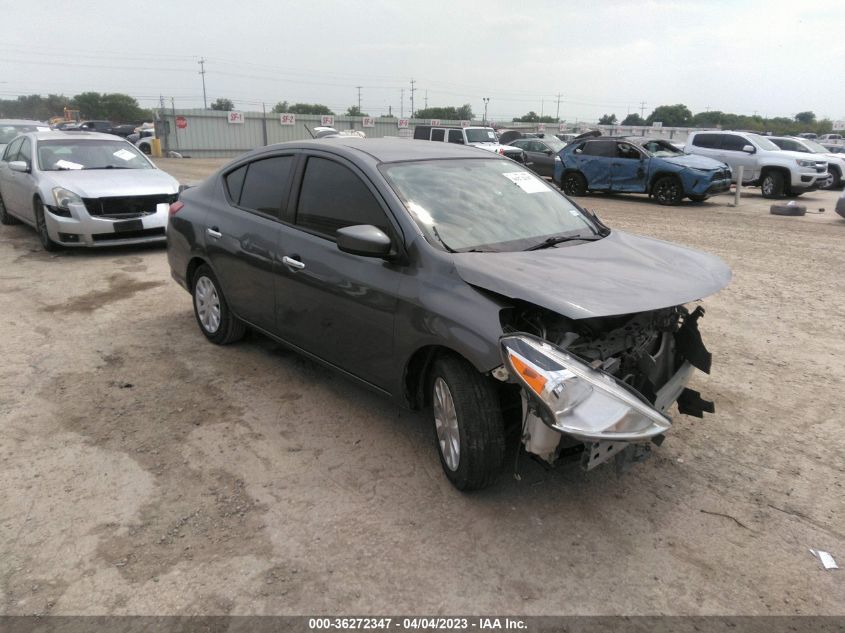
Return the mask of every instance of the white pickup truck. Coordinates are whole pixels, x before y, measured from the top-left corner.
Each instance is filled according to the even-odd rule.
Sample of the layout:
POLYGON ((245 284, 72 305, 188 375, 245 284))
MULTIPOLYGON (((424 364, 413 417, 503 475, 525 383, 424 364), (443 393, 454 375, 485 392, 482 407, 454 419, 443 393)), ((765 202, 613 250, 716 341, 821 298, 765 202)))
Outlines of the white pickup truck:
POLYGON ((423 125, 417 125, 414 130, 414 139, 454 143, 472 146, 503 155, 521 163, 525 163, 525 152, 518 147, 499 144, 494 128, 477 126, 463 127, 442 127, 423 125))

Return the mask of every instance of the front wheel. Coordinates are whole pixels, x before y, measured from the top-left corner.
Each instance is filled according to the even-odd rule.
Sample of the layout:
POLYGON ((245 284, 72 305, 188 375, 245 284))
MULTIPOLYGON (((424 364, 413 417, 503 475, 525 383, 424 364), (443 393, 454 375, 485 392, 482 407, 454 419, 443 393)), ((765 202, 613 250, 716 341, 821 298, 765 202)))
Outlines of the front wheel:
POLYGON ((587 190, 587 184, 586 180, 582 174, 578 172, 569 172, 564 174, 561 185, 561 188, 566 195, 577 196, 582 196, 586 194, 587 190))
POLYGON ((764 198, 774 199, 783 198, 785 191, 785 187, 784 178, 782 174, 778 172, 771 171, 766 173, 761 182, 761 190, 764 198))
POLYGON ((830 182, 822 189, 831 190, 838 190, 842 188, 842 177, 840 173, 834 169, 830 169, 830 182))
POLYGON ((235 342, 244 337, 246 326, 231 313, 215 275, 207 265, 202 265, 195 272, 192 283, 192 291, 195 317, 202 332, 213 343, 223 345, 235 342))
POLYGON ((40 242, 45 251, 52 252, 59 250, 60 246, 50 238, 46 222, 44 206, 41 200, 36 200, 34 204, 34 211, 36 223, 36 228, 40 242))
POLYGON ((448 479, 460 490, 472 490, 484 488, 494 483, 502 467, 505 443, 503 418, 497 393, 489 378, 485 377, 466 361, 456 356, 444 356, 435 361, 429 381, 435 436, 442 467, 448 479))
POLYGON ((659 204, 664 205, 679 205, 683 198, 683 189, 679 180, 673 176, 664 176, 657 180, 653 188, 653 195, 659 204))

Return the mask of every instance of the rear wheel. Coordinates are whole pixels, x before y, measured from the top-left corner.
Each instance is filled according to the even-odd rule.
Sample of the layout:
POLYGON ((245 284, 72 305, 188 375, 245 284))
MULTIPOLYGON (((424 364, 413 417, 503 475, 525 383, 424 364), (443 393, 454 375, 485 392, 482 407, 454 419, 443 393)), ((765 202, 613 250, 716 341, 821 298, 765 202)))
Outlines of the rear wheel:
POLYGON ((763 177, 761 183, 761 190, 764 198, 783 198, 785 191, 785 186, 783 174, 775 171, 768 171, 763 177))
POLYGON ((494 483, 501 469, 504 457, 504 423, 497 393, 489 378, 485 377, 466 361, 456 356, 442 356, 435 361, 430 376, 429 384, 435 435, 442 467, 448 479, 460 490, 471 490, 484 488, 494 483))
POLYGON ((243 337, 247 327, 233 315, 230 310, 215 275, 207 265, 202 265, 194 273, 192 284, 193 301, 196 320, 203 334, 213 343, 223 345, 235 342, 243 337))
POLYGON ((569 172, 564 174, 561 185, 561 188, 566 195, 577 196, 582 196, 586 194, 587 190, 587 184, 586 180, 582 174, 578 172, 569 172))
POLYGON ((663 176, 656 181, 653 188, 652 193, 657 202, 662 205, 679 205, 683 198, 683 188, 678 178, 671 176, 663 176))
POLYGON ((17 218, 8 213, 1 195, 0 196, 0 224, 7 225, 13 225, 21 223, 17 218))
POLYGON ((36 228, 40 242, 45 251, 52 252, 58 250, 61 246, 50 238, 46 222, 44 205, 39 198, 34 203, 34 209, 36 224, 36 228))

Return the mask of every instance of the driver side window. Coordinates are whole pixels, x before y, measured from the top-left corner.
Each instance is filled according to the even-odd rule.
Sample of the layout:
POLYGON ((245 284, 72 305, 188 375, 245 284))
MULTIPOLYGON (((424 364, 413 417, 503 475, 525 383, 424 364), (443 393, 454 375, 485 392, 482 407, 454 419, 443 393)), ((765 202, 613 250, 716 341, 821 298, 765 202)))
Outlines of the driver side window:
POLYGON ((3 162, 11 162, 17 159, 18 154, 24 139, 21 138, 16 140, 7 146, 6 150, 3 156, 3 162))

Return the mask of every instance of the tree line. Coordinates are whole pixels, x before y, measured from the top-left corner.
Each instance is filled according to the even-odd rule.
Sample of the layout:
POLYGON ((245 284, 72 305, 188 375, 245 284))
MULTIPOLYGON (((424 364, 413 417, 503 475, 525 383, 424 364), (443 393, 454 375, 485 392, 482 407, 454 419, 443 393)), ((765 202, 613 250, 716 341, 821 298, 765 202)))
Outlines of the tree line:
POLYGON ((716 110, 700 112, 695 114, 684 104, 658 106, 646 119, 636 113, 628 114, 620 123, 615 114, 605 114, 597 121, 601 125, 649 126, 658 121, 668 127, 708 127, 726 129, 740 129, 784 135, 792 135, 804 132, 813 132, 817 134, 824 134, 832 131, 832 122, 828 119, 818 120, 814 112, 810 111, 799 112, 793 117, 776 117, 768 118, 757 115, 744 115, 724 112, 716 110))
POLYGON ((104 119, 113 121, 132 122, 150 121, 152 117, 151 111, 140 107, 137 101, 129 95, 117 93, 84 92, 71 97, 59 94, 19 96, 15 99, 0 99, 0 118, 13 118, 46 121, 52 117, 63 116, 65 108, 79 111, 83 119, 104 119))

